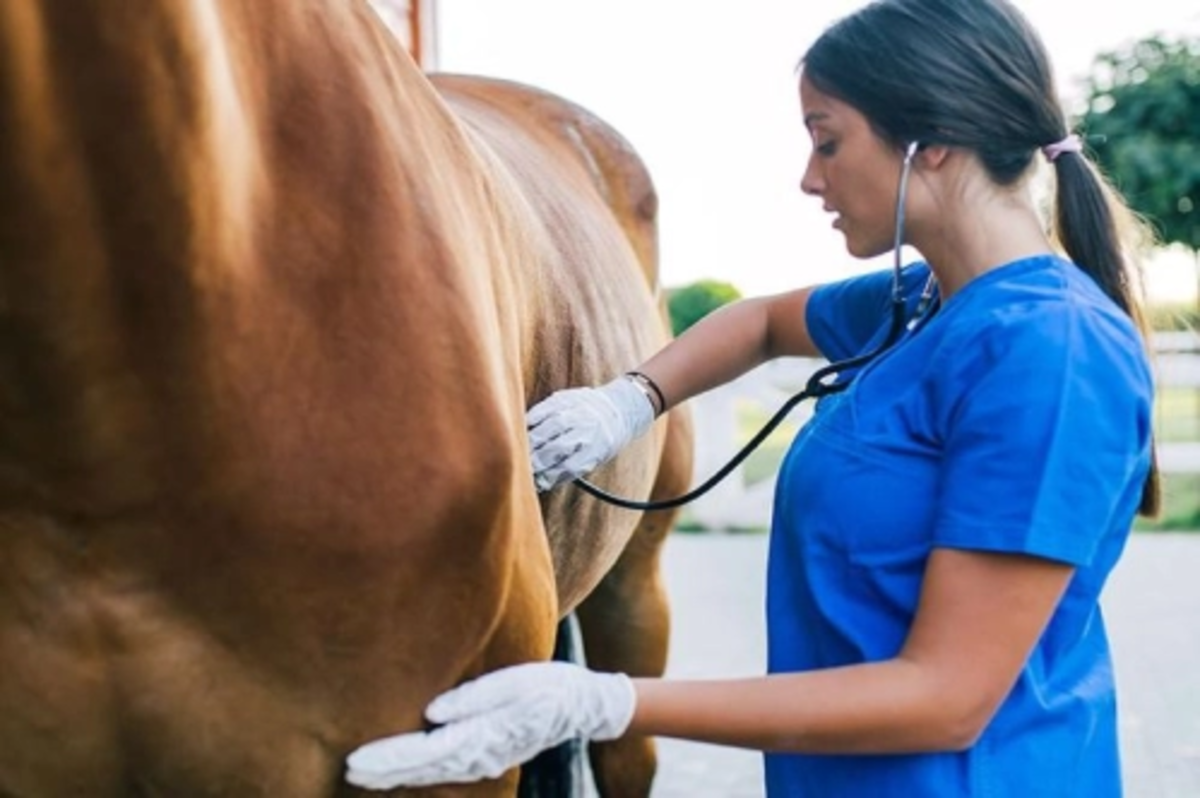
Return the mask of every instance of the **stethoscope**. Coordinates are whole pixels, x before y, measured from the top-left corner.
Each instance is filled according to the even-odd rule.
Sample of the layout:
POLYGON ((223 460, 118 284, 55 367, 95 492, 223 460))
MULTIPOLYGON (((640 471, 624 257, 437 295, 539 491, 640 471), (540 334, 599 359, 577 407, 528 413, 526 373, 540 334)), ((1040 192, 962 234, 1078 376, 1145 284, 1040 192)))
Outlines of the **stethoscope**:
POLYGON ((906 299, 903 294, 901 253, 908 183, 913 159, 921 147, 917 141, 906 146, 902 164, 896 203, 893 274, 890 308, 891 321, 888 333, 880 345, 867 353, 832 363, 818 369, 809 377, 803 389, 788 399, 768 421, 732 459, 701 484, 684 494, 668 499, 653 501, 638 501, 616 496, 581 478, 573 481, 581 490, 607 503, 628 509, 644 511, 672 509, 693 501, 712 489, 744 461, 777 427, 798 403, 806 399, 818 399, 844 391, 852 383, 852 378, 840 381, 836 379, 838 375, 866 365, 892 346, 906 329, 913 330, 929 316, 934 303, 936 281, 931 273, 922 290, 912 317, 906 321, 906 299))

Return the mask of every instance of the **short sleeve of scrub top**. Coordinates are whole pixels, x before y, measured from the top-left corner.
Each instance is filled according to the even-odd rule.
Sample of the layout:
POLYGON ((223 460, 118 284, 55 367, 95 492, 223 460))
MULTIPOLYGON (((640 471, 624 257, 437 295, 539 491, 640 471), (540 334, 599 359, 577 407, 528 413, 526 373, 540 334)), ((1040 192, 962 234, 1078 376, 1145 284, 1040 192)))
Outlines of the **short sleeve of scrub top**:
MULTIPOLYGON (((891 321, 894 277, 891 269, 819 286, 810 297, 806 312, 806 324, 810 336, 824 357, 832 362, 857 356, 882 343, 890 329, 891 321)), ((931 273, 924 263, 916 263, 903 268, 900 280, 901 294, 904 299, 906 318, 911 318, 916 311, 920 293, 931 273)))
POLYGON ((944 455, 933 541, 939 546, 1031 554, 1080 566, 1091 563, 1104 531, 1144 478, 1151 431, 1149 377, 1137 343, 1083 308, 1067 312, 1030 305, 997 312, 990 328, 980 331, 962 356, 937 365, 947 369, 943 386, 930 397, 942 422, 944 455))

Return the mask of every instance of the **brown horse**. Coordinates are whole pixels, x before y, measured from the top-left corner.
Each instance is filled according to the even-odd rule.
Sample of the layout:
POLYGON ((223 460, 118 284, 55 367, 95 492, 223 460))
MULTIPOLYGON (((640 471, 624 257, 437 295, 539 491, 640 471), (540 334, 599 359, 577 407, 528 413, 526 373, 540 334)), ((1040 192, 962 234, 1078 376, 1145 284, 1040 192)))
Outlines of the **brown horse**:
MULTIPOLYGON (((568 486, 539 499, 531 482, 523 410, 555 389, 610 379, 661 345, 666 335, 656 286, 655 195, 643 166, 620 136, 578 107, 528 88, 475 78, 423 76, 362 0, 73 0, 9 0, 0 5, 0 770, 0 796, 263 796, 301 798, 355 794, 342 780, 344 755, 366 740, 422 726, 422 709, 434 694, 490 668, 550 656, 558 619, 575 610, 592 666, 655 674, 665 666, 667 614, 655 569, 670 514, 640 515, 600 505, 568 486)), ((673 414, 594 477, 617 494, 665 496, 687 488, 691 450, 686 418, 673 414)), ((593 765, 606 795, 644 795, 654 768, 649 741, 629 740, 593 750, 593 765)), ((429 795, 508 796, 517 774, 494 783, 423 791, 429 795)))

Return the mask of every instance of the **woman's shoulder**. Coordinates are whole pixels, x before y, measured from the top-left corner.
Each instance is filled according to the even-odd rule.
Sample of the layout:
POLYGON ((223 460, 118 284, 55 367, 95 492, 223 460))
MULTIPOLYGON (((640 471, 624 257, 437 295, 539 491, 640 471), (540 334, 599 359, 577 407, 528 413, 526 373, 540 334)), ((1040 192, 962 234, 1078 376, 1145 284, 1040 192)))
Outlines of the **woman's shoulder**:
POLYGON ((1086 273, 1062 258, 1048 256, 1034 260, 1020 262, 989 272, 967 286, 944 307, 942 339, 943 352, 960 365, 978 370, 994 368, 1003 361, 1010 369, 1015 358, 1025 369, 1043 371, 1049 379, 1055 372, 1076 372, 1089 366, 1105 371, 1123 371, 1132 379, 1149 383, 1151 378, 1146 344, 1135 321, 1098 287, 1086 273))
POLYGON ((955 327, 973 326, 980 333, 992 329, 997 336, 1043 335, 1058 339, 1091 330, 1097 334, 1139 341, 1141 336, 1135 321, 1081 269, 1061 257, 1047 255, 1017 261, 987 273, 968 284, 946 307, 953 312, 955 327))

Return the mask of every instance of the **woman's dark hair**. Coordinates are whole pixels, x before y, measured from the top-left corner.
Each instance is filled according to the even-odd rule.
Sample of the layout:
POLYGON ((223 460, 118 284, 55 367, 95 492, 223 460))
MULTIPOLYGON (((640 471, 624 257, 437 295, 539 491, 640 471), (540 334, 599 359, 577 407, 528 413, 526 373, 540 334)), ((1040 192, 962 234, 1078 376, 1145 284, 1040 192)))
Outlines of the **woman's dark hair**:
MULTIPOLYGON (((1041 39, 1022 14, 1006 0, 878 0, 828 27, 800 61, 804 76, 816 89, 859 110, 882 138, 902 147, 911 142, 946 145, 973 151, 996 183, 1009 186, 1025 176, 1040 148, 1065 140, 1069 132, 1055 88, 1050 62, 1041 39)), ((1092 277, 1103 290, 1136 321, 1149 350, 1148 326, 1141 306, 1140 255, 1153 238, 1082 152, 1063 152, 1053 160, 1056 186, 1051 234, 1072 261, 1092 277)), ((1158 468, 1152 463, 1139 510, 1144 515, 1156 515, 1161 504, 1158 468)))

